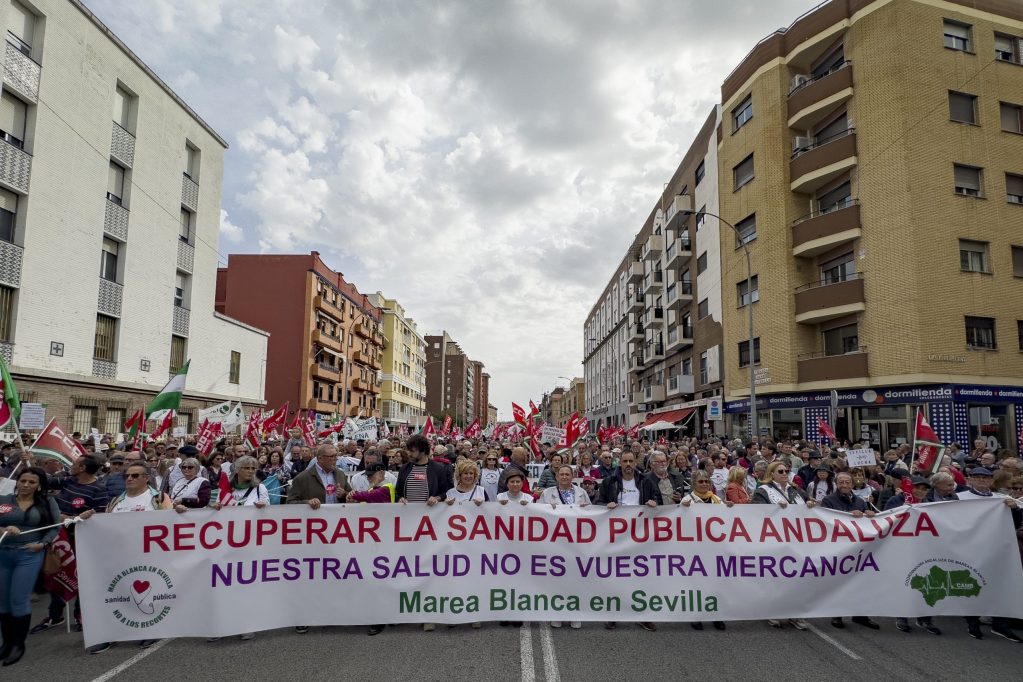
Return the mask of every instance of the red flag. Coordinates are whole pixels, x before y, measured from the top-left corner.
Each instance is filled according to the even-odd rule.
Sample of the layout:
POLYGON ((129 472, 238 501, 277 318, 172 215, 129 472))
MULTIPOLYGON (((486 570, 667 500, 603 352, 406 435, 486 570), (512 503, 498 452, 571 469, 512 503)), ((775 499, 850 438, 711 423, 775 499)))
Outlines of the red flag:
POLYGON ((628 437, 632 439, 636 439, 639 437, 639 433, 640 425, 636 424, 628 429, 625 433, 628 437))
POLYGON ((219 493, 218 502, 222 508, 228 506, 235 505, 236 501, 232 493, 232 488, 229 477, 225 472, 221 471, 218 484, 219 493))
POLYGON ((310 447, 314 447, 315 445, 314 431, 315 427, 314 418, 315 420, 314 414, 311 410, 307 410, 306 417, 300 424, 300 428, 302 432, 305 443, 310 447))
POLYGON ((213 448, 215 439, 217 434, 214 427, 219 425, 211 425, 205 418, 198 430, 196 442, 195 446, 199 452, 204 458, 209 456, 213 448))
POLYGON ((264 433, 272 432, 283 428, 290 405, 290 401, 288 401, 275 412, 265 419, 262 424, 262 429, 264 433))
POLYGON ((253 408, 250 413, 250 416, 244 437, 244 441, 248 445, 250 449, 255 450, 259 448, 260 444, 259 434, 260 428, 260 410, 257 408, 253 408))
POLYGON ((287 430, 290 431, 293 429, 301 429, 300 410, 296 410, 293 420, 288 424, 287 430))
POLYGON ((906 471, 900 481, 900 490, 903 494, 905 504, 912 504, 916 501, 913 492, 912 476, 906 471))
POLYGON ((916 417, 916 421, 914 447, 916 454, 917 471, 926 472, 932 474, 936 472, 939 467, 945 449, 936 433, 924 417, 922 411, 918 407, 916 417))
POLYGON ((467 438, 473 439, 478 437, 480 433, 481 429, 479 420, 477 417, 465 431, 463 435, 467 438))
POLYGON ((570 417, 566 423, 565 432, 565 448, 571 448, 581 436, 579 413, 575 412, 570 417))
POLYGON ((529 401, 530 409, 530 413, 529 417, 531 418, 539 414, 539 409, 532 400, 529 401))
POLYGON ((422 435, 428 438, 435 435, 435 431, 432 420, 432 416, 428 416, 422 431, 422 435))
POLYGON ((51 419, 27 452, 35 456, 56 459, 69 468, 79 457, 87 454, 83 447, 74 439, 60 428, 55 419, 51 419))
POLYGON ((604 426, 599 426, 597 432, 597 439, 599 444, 603 444, 606 439, 606 430, 604 426))
POLYGON ((138 409, 123 425, 124 430, 128 436, 128 440, 133 441, 135 440, 140 429, 140 428, 144 426, 145 420, 143 409, 138 409))
POLYGON ((44 585, 49 592, 58 594, 65 602, 69 602, 78 594, 78 584, 76 559, 66 529, 60 528, 58 535, 51 546, 51 551, 56 554, 60 562, 58 572, 51 574, 44 573, 44 585))
POLYGON ((660 436, 658 439, 657 443, 663 445, 667 444, 666 438, 664 436, 660 436))
POLYGON ((837 437, 834 431, 831 427, 823 418, 819 418, 818 423, 818 428, 819 434, 831 440, 837 440, 837 437))
POLYGON ((440 430, 441 435, 448 435, 453 421, 451 415, 446 415, 443 422, 441 432, 440 430))
POLYGON ((173 410, 167 410, 165 416, 156 430, 152 435, 153 439, 160 437, 165 432, 171 428, 173 423, 176 412, 173 410))
POLYGON ((513 412, 513 416, 515 423, 525 426, 526 420, 524 408, 513 402, 512 405, 513 412))

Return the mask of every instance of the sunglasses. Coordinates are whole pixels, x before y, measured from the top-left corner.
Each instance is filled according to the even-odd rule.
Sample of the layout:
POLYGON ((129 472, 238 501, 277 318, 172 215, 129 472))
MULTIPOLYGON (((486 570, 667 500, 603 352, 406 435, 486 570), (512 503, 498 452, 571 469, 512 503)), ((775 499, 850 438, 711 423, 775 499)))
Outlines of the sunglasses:
POLYGON ((775 473, 781 474, 785 474, 789 473, 789 470, 785 469, 777 469, 775 473))
POLYGON ((127 479, 132 479, 144 477, 147 475, 143 473, 130 473, 125 475, 126 480, 127 479))
POLYGON ((179 468, 183 470, 191 470, 197 468, 193 465, 181 465, 179 468))
POLYGON ((150 463, 158 463, 160 459, 156 458, 148 458, 146 461, 150 463))

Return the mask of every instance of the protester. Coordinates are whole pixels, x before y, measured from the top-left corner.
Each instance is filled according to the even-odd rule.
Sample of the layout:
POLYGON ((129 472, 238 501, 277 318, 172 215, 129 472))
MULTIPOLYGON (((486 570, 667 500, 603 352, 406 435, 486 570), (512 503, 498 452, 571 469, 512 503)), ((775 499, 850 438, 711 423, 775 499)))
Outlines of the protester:
MULTIPOLYGON (((367 465, 363 471, 366 475, 369 488, 363 491, 353 490, 347 494, 346 501, 350 503, 394 503, 396 499, 394 485, 385 481, 386 470, 383 464, 378 462, 374 462, 367 465)), ((374 636, 384 632, 385 624, 371 624, 367 630, 367 636, 374 636)))
POLYGON ((563 458, 561 454, 555 453, 549 457, 548 466, 542 472, 537 483, 536 488, 541 491, 556 485, 556 472, 563 463, 563 458))
POLYGON ((658 505, 677 504, 690 489, 690 485, 683 475, 679 473, 672 474, 669 470, 667 455, 661 451, 656 451, 648 458, 650 471, 645 477, 646 481, 652 488, 658 505))
POLYGON ((253 506, 260 509, 266 507, 270 502, 268 491, 264 484, 260 483, 256 475, 257 468, 257 461, 253 456, 246 455, 234 460, 232 467, 232 474, 229 479, 232 499, 228 501, 221 499, 209 506, 215 509, 219 509, 229 504, 235 506, 253 506))
POLYGON ((505 488, 504 492, 498 493, 497 497, 497 501, 504 505, 509 503, 526 505, 532 502, 532 497, 523 493, 523 485, 525 481, 524 473, 514 468, 504 469, 501 479, 501 485, 505 488))
POLYGON ((54 527, 44 531, 36 531, 60 522, 60 513, 56 500, 48 496, 48 481, 45 472, 36 466, 18 471, 14 494, 0 496, 0 527, 6 536, 0 544, 0 630, 3 640, 0 656, 4 667, 16 664, 23 657, 31 620, 31 593, 45 557, 45 549, 57 538, 59 528, 54 527))
POLYGON ((826 497, 834 493, 836 488, 833 479, 833 472, 831 467, 826 464, 821 464, 815 471, 812 479, 806 486, 807 496, 819 503, 826 497))
MULTIPOLYGON (((124 491, 125 487, 123 472, 126 464, 124 456, 120 454, 115 454, 109 458, 108 463, 109 471, 103 478, 103 482, 107 492, 108 498, 115 497, 124 491)), ((48 459, 47 461, 57 463, 59 467, 59 461, 54 459, 48 459)))
MULTIPOLYGON (((693 475, 692 484, 694 489, 680 500, 679 504, 684 507, 688 507, 694 504, 725 504, 730 508, 733 502, 724 502, 715 494, 711 475, 703 471, 699 471, 693 475)), ((689 624, 695 630, 702 631, 704 627, 702 621, 693 621, 689 624)), ((712 626, 718 630, 725 630, 727 625, 722 621, 713 621, 712 626)))
POLYGON ((169 494, 175 509, 181 514, 189 509, 200 509, 209 506, 211 495, 211 485, 209 481, 199 475, 200 466, 198 460, 193 457, 188 457, 182 461, 179 467, 182 472, 183 476, 173 487, 169 494))
POLYGON ((490 500, 484 487, 479 484, 479 470, 475 463, 468 459, 463 458, 459 460, 455 466, 455 486, 446 490, 446 504, 451 505, 458 501, 471 501, 478 505, 490 500))
POLYGON ((580 478, 590 477, 598 480, 601 476, 599 468, 594 465, 593 458, 589 451, 584 451, 579 454, 577 469, 575 473, 576 477, 582 477, 580 478))
POLYGON ((734 504, 746 504, 750 503, 752 494, 747 485, 747 480, 749 476, 746 469, 740 466, 734 466, 729 469, 725 491, 725 500, 734 504))
MULTIPOLYGON (((505 471, 512 469, 516 469, 522 474, 522 491, 528 494, 530 490, 528 482, 528 471, 525 466, 528 460, 528 454, 525 447, 518 446, 512 449, 509 457, 509 461, 505 471)), ((506 491, 506 480, 503 475, 499 485, 498 493, 506 491)), ((406 442, 406 449, 410 448, 406 442)))

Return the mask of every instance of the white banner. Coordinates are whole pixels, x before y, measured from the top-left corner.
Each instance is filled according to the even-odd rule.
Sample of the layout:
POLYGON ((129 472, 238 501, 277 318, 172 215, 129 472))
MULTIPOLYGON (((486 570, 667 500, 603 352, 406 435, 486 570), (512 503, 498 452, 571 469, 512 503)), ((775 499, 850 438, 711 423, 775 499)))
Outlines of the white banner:
POLYGON ((45 407, 40 403, 21 403, 20 423, 19 426, 22 431, 41 430, 45 427, 46 423, 45 414, 45 407))
POLYGON ((227 417, 231 415, 232 411, 232 405, 231 401, 227 401, 214 405, 199 411, 197 424, 201 424, 205 419, 210 423, 224 423, 227 417))
POLYGON ((540 443, 547 443, 556 444, 564 440, 566 431, 564 428, 545 425, 541 430, 540 439, 540 443))
POLYGON ((98 515, 77 526, 77 556, 87 646, 102 641, 221 636, 289 626, 424 622, 451 623, 491 620, 691 621, 811 617, 966 615, 1023 617, 1023 575, 1009 512, 999 499, 920 504, 861 519, 826 509, 767 505, 618 508, 529 505, 325 505, 314 511, 303 504, 190 511, 184 515, 155 511, 98 515))
POLYGON ((375 417, 371 417, 361 421, 355 434, 351 439, 358 440, 377 440, 377 421, 375 417))
POLYGON ((231 429, 236 427, 241 424, 246 423, 246 421, 242 405, 240 402, 231 408, 229 412, 224 416, 223 425, 225 429, 231 429))
POLYGON ((870 448, 860 449, 853 449, 845 451, 845 455, 849 467, 852 468, 875 466, 877 462, 874 450, 870 448))

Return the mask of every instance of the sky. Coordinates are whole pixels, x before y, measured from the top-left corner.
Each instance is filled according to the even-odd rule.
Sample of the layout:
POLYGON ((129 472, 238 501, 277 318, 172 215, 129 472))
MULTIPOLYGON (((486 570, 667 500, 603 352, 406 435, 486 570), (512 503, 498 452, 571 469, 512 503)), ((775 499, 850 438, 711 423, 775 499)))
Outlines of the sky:
POLYGON ((582 373, 583 322, 717 99, 723 79, 759 40, 817 4, 812 0, 574 0, 570 1, 230 0, 85 0, 87 5, 229 143, 225 164, 218 253, 320 253, 325 262, 367 293, 378 291, 399 301, 424 335, 445 330, 491 374, 490 401, 509 420, 511 401, 524 403, 582 373))

